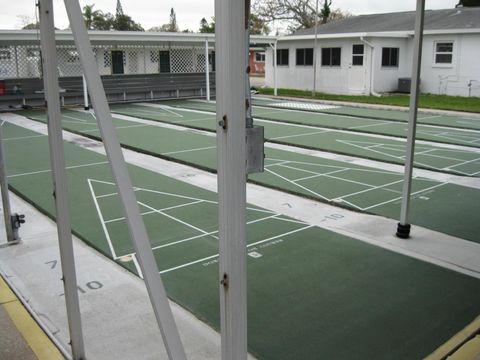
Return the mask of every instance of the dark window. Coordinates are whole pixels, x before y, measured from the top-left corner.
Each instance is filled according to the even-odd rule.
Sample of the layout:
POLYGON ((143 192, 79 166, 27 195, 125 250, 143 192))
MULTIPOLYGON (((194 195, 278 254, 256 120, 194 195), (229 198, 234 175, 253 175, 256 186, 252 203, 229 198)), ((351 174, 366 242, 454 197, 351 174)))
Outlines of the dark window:
POLYGON ((322 66, 340 66, 341 64, 341 48, 322 48, 322 66))
POLYGON ((258 62, 265 62, 265 53, 263 52, 256 52, 255 55, 255 61, 258 62))
POLYGON ((382 48, 382 67, 398 67, 399 61, 399 48, 382 48))
POLYGON ((159 54, 159 69, 160 73, 170 73, 170 52, 168 51, 160 51, 159 54))
POLYGON ((313 48, 305 48, 303 49, 296 49, 296 65, 299 66, 312 66, 313 64, 313 48))
POLYGON ((352 46, 352 65, 355 66, 363 66, 364 56, 364 45, 362 44, 357 44, 352 46))
POLYGON ((453 56, 453 43, 451 42, 442 42, 440 43, 436 43, 435 46, 435 63, 438 64, 452 64, 453 56))
POLYGON ((289 49, 278 49, 277 52, 277 65, 286 66, 290 65, 289 64, 289 49))

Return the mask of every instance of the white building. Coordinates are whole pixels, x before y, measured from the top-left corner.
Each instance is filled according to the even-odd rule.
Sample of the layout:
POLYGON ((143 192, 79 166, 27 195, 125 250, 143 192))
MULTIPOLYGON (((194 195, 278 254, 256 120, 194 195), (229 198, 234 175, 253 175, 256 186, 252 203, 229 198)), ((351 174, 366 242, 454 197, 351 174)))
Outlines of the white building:
MULTIPOLYGON (((274 68, 273 50, 268 48, 266 56, 266 85, 272 87, 276 84, 277 88, 286 88, 308 90, 313 90, 313 63, 316 56, 316 91, 331 93, 359 95, 399 91, 399 78, 409 78, 411 74, 415 12, 401 12, 358 16, 318 26, 317 49, 315 56, 313 50, 315 37, 313 28, 299 31, 291 35, 277 38, 277 66, 274 68)), ((477 61, 480 57, 480 7, 426 11, 421 76, 421 91, 427 93, 466 96, 480 96, 480 66, 477 61)))

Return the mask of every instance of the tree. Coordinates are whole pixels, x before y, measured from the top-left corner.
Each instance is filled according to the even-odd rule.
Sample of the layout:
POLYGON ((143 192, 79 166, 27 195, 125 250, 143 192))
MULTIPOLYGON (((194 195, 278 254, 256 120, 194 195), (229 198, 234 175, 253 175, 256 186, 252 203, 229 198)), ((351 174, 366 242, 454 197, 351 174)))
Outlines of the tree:
POLYGON ((330 16, 331 12, 330 6, 331 6, 332 1, 324 0, 324 4, 320 12, 321 18, 322 16, 322 24, 326 24, 330 16))
POLYGON ((113 23, 113 30, 122 31, 144 31, 143 27, 140 24, 133 21, 131 17, 127 15, 123 14, 123 15, 116 16, 113 23))
POLYGON ((200 24, 199 32, 202 33, 215 33, 215 19, 216 18, 212 17, 212 21, 210 23, 204 18, 201 19, 200 24))
POLYGON ((112 14, 108 13, 104 13, 103 11, 99 10, 93 10, 95 5, 93 4, 91 5, 85 5, 83 8, 83 15, 85 23, 87 30, 112 30, 114 22, 115 19, 112 14))
POLYGON ((256 15, 255 14, 251 14, 250 16, 249 27, 250 34, 259 35, 267 35, 269 34, 271 30, 270 28, 265 21, 256 15))
POLYGON ((40 23, 31 17, 26 15, 17 15, 17 19, 19 20, 20 24, 20 28, 26 30, 40 29, 40 23))
POLYGON ((476 7, 480 6, 480 0, 459 0, 459 3, 455 6, 457 7, 461 6, 466 7, 476 7))
MULTIPOLYGON (((252 13, 256 15, 267 23, 275 21, 285 21, 289 23, 288 30, 293 31, 303 28, 311 28, 315 26, 315 17, 316 0, 256 0, 253 5, 252 9, 253 9, 252 13)), ((323 6, 318 15, 322 20, 322 22, 326 22, 351 16, 350 12, 345 13, 338 9, 333 11, 330 10, 332 2, 331 0, 325 0, 323 6), (332 18, 332 13, 336 13, 336 19, 332 18), (340 13, 344 16, 339 17, 340 13)))
POLYGON ((173 7, 172 7, 170 12, 170 16, 169 23, 154 27, 151 28, 147 31, 162 32, 179 32, 179 29, 176 18, 176 14, 173 7))

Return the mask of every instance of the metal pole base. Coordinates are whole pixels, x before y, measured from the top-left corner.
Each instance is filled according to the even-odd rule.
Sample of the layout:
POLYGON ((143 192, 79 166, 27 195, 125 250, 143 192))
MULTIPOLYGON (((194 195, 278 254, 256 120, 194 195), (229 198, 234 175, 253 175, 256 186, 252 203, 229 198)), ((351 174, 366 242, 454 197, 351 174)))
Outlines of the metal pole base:
POLYGON ((88 111, 90 108, 87 106, 85 106, 84 109, 86 111, 88 111))
POLYGON ((398 223, 397 228, 396 236, 400 238, 405 239, 409 238, 410 236, 411 225, 409 224, 404 224, 398 223))

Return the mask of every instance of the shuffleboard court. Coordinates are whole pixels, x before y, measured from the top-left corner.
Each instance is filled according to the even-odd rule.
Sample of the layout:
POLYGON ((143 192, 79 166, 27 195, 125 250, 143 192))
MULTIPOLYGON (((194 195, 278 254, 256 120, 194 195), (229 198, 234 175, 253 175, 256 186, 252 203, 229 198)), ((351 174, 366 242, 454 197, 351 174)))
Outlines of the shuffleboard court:
MULTIPOLYGON (((293 152, 266 148, 266 165, 264 173, 250 176, 250 180, 259 184, 363 212, 373 213, 397 219, 399 215, 403 181, 403 174, 353 165, 345 162, 298 154, 293 152)), ((480 211, 480 194, 479 190, 422 178, 415 178, 413 184, 411 214, 411 223, 473 241, 479 241, 480 225, 475 219, 480 211)), ((196 132, 175 130, 127 121, 118 121, 117 126, 117 133, 123 146, 145 153, 186 164, 210 171, 216 171, 216 146, 214 137, 196 132)), ((70 120, 74 115, 90 121, 79 124, 63 123, 63 128, 100 139, 100 135, 94 118, 88 113, 78 111, 64 110, 70 120)), ((37 120, 46 121, 45 114, 39 112, 34 114, 37 120)))
MULTIPOLYGON (((480 280, 398 254, 255 207, 250 206, 248 212, 248 237, 249 351, 259 358, 274 359, 314 358, 321 353, 325 358, 348 359, 354 358, 383 359, 387 352, 392 359, 424 358, 474 319, 480 312, 480 280)), ((219 329, 218 282, 218 241, 215 237, 216 221, 216 194, 134 166, 128 167, 169 297, 215 328, 219 329)), ((65 142, 73 230, 79 237, 132 271, 136 271, 136 259, 125 231, 124 221, 118 211, 118 200, 106 157, 65 142)), ((12 189, 54 219, 52 190, 47 137, 5 122, 4 129, 9 178, 12 189)))
MULTIPOLYGON (((299 146, 312 149, 321 150, 370 159, 399 164, 403 164, 405 157, 405 140, 344 131, 255 119, 256 124, 265 127, 265 136, 268 141, 289 145, 299 146)), ((476 176, 480 174, 480 152, 476 149, 453 149, 431 144, 417 144, 415 151, 415 163, 416 167, 468 176, 476 176)), ((127 105, 114 105, 111 110, 116 113, 170 123, 205 130, 214 131, 216 127, 214 116, 207 118, 200 117, 196 120, 191 118, 192 114, 186 115, 189 111, 161 105, 155 107, 140 105, 131 104, 127 105), (186 118, 174 117, 166 113, 174 111, 186 118)), ((201 112, 196 116, 209 114, 201 112)))
MULTIPOLYGON (((351 116, 383 120, 402 121, 404 122, 408 121, 408 111, 380 109, 362 107, 360 103, 357 107, 329 104, 315 103, 304 101, 269 99, 257 97, 253 98, 253 105, 265 106, 277 108, 292 109, 296 109, 314 112, 318 112, 328 114, 334 114, 351 116)), ((472 114, 446 115, 419 111, 417 120, 419 124, 426 124, 451 127, 480 130, 480 114, 472 114)))
MULTIPOLYGON (((346 130, 357 132, 377 134, 405 138, 407 137, 408 124, 404 122, 349 116, 326 114, 315 112, 281 108, 280 109, 263 106, 253 106, 252 111, 256 119, 262 119, 327 128, 346 130)), ((480 126, 478 130, 449 127, 418 124, 416 138, 421 140, 475 147, 480 147, 480 126)), ((215 112, 215 103, 198 100, 174 100, 167 103, 180 107, 215 112)), ((480 125, 480 118, 478 121, 480 125)))

